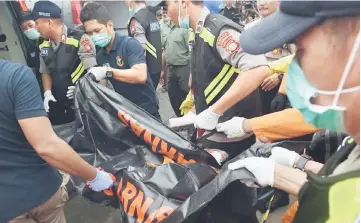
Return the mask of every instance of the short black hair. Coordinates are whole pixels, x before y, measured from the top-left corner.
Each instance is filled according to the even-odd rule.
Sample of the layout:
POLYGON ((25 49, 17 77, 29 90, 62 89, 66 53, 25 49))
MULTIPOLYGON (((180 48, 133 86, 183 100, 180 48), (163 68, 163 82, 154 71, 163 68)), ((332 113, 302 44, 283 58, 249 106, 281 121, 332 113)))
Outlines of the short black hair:
POLYGON ((84 22, 91 20, 96 20, 100 23, 106 25, 111 19, 108 11, 104 5, 94 2, 89 2, 89 3, 85 5, 83 9, 81 11, 80 19, 82 23, 86 23, 84 22))

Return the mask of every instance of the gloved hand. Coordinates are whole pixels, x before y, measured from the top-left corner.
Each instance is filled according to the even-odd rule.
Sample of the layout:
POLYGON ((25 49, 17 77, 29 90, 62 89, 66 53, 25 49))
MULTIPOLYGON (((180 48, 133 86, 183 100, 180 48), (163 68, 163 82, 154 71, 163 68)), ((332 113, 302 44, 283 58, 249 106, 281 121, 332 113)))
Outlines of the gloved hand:
POLYGON ((107 67, 103 66, 104 67, 93 67, 89 69, 88 74, 92 79, 94 81, 98 82, 106 78, 107 67))
POLYGON ((48 111, 49 113, 49 102, 51 101, 56 102, 56 100, 54 96, 53 96, 51 91, 49 90, 48 90, 44 92, 44 107, 47 113, 48 111))
MULTIPOLYGON (((273 160, 268 158, 254 157, 250 157, 244 159, 233 162, 228 165, 228 169, 233 170, 239 169, 241 168, 245 168, 253 174, 257 181, 258 185, 265 187, 266 186, 273 186, 274 182, 274 178, 275 164, 276 164, 273 160)), ((257 182, 253 182, 249 180, 245 181, 241 181, 245 183, 246 183, 247 186, 255 186, 257 182)))
POLYGON ((294 167, 293 166, 298 159, 299 159, 300 155, 293 151, 280 147, 274 147, 273 149, 272 147, 271 155, 269 158, 276 162, 278 164, 290 167, 294 167))
POLYGON ((244 136, 246 134, 243 129, 243 123, 245 119, 246 118, 240 117, 235 117, 230 120, 219 124, 217 124, 216 128, 218 132, 224 132, 227 136, 227 138, 235 138, 244 136))
POLYGON ((221 115, 214 113, 211 109, 211 107, 197 115, 194 126, 198 129, 211 130, 215 129, 215 128, 218 123, 218 119, 219 119, 221 115))
POLYGON ((96 48, 94 43, 89 35, 85 34, 83 34, 79 42, 79 48, 78 53, 79 57, 83 63, 85 69, 88 69, 97 65, 96 56, 96 48))
POLYGON ((181 115, 185 115, 186 114, 193 108, 194 104, 194 99, 193 101, 191 92, 189 92, 186 98, 182 103, 180 107, 181 115))
POLYGON ((273 100, 272 99, 271 106, 271 110, 272 112, 276 112, 284 110, 286 108, 287 96, 281 93, 277 93, 277 94, 273 100))
POLYGON ((100 191, 108 189, 113 185, 113 179, 112 179, 110 174, 101 170, 97 170, 97 174, 95 178, 95 179, 91 180, 93 181, 88 182, 90 187, 93 191, 100 191))
POLYGON ((69 85, 68 90, 66 95, 68 99, 73 99, 74 97, 75 86, 70 86, 69 85))

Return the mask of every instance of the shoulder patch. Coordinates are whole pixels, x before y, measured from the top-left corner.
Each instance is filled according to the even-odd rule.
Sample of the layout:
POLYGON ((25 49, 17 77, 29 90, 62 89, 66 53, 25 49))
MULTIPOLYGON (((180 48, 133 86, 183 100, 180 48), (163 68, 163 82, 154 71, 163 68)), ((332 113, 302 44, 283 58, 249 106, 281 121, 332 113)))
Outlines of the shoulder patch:
POLYGON ((228 32, 223 32, 218 38, 217 42, 217 46, 222 47, 220 48, 225 48, 228 53, 232 55, 237 52, 240 48, 239 43, 239 41, 235 40, 232 35, 228 32))
POLYGON ((89 39, 84 37, 83 36, 80 40, 80 44, 83 46, 85 51, 91 53, 93 53, 93 50, 89 42, 89 39))
POLYGON ((130 31, 132 35, 136 32, 136 25, 135 27, 136 23, 135 25, 136 21, 137 20, 133 19, 130 21, 130 31))

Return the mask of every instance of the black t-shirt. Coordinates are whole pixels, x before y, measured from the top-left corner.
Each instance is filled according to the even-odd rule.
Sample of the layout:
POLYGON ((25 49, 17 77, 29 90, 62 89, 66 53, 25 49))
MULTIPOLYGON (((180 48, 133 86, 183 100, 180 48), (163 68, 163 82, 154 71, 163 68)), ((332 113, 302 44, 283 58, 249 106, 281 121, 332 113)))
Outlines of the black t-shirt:
POLYGON ((232 7, 228 9, 229 8, 225 7, 224 8, 221 13, 224 16, 233 21, 237 23, 239 22, 239 18, 240 14, 238 10, 236 8, 232 7))
MULTIPOLYGON (((116 33, 112 48, 108 55, 104 48, 97 54, 97 61, 98 65, 110 66, 110 67, 118 69, 129 69, 133 66, 137 64, 146 63, 145 55, 145 51, 141 45, 136 39, 126 36, 122 36, 118 33, 116 33)), ((158 112, 158 102, 153 84, 149 74, 147 74, 147 80, 145 84, 134 84, 123 82, 113 79, 110 80, 116 92, 131 101, 138 106, 142 108, 150 114, 154 114, 158 112)))
POLYGON ((18 120, 44 116, 48 116, 43 107, 39 86, 34 75, 30 69, 24 65, 2 60, 0 60, 0 222, 6 222, 23 213, 45 202, 59 189, 61 182, 61 178, 59 172, 55 169, 47 164, 35 151, 29 143, 24 135, 20 126, 18 120))

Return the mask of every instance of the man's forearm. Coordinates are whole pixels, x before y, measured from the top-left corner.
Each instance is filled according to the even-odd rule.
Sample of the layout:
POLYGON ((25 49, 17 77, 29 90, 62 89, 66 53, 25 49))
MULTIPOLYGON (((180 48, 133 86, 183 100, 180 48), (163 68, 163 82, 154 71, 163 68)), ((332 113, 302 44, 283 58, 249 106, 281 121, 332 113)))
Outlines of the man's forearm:
POLYGON ((274 183, 273 187, 284 191, 295 196, 297 196, 299 192, 302 187, 307 181, 307 177, 306 173, 299 170, 276 164, 275 168, 274 183))
POLYGON ((213 111, 218 114, 222 114, 232 107, 234 105, 257 89, 264 80, 269 74, 269 66, 261 66, 263 67, 258 67, 247 71, 240 74, 229 89, 212 107, 213 111))
POLYGON ((43 159, 50 165, 56 168, 73 175, 78 176, 86 180, 93 180, 96 176, 97 172, 95 168, 82 159, 69 145, 62 140, 55 136, 51 139, 46 140, 43 144, 38 146, 36 150, 43 159))
POLYGON ((51 92, 52 86, 52 78, 49 74, 43 73, 42 76, 42 81, 44 92, 48 90, 50 90, 51 92))
POLYGON ((113 78, 119 81, 135 84, 142 83, 143 85, 146 81, 147 79, 146 70, 145 72, 141 70, 135 69, 134 68, 121 70, 122 69, 119 69, 111 68, 111 71, 113 71, 113 78))
POLYGON ((165 49, 163 49, 162 54, 162 70, 163 72, 166 66, 166 58, 165 49))

